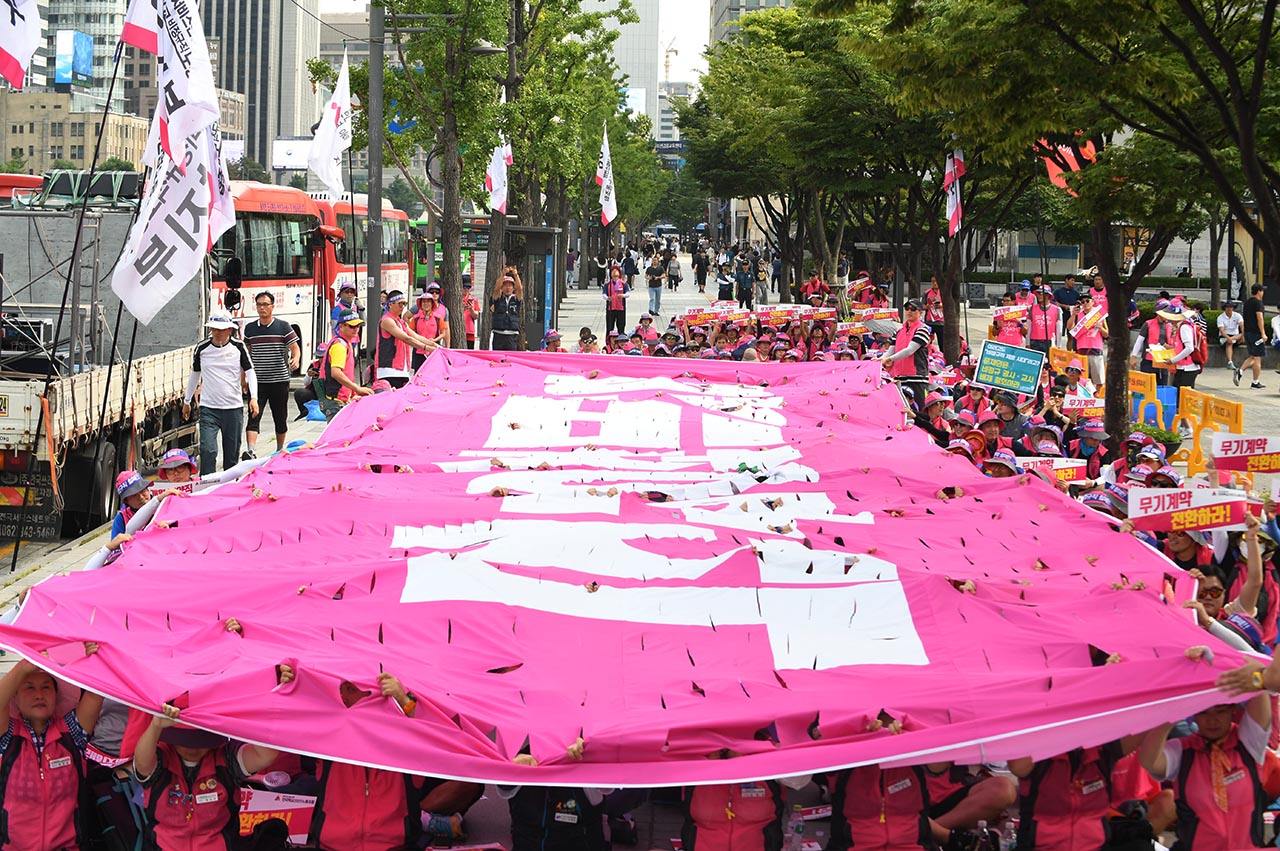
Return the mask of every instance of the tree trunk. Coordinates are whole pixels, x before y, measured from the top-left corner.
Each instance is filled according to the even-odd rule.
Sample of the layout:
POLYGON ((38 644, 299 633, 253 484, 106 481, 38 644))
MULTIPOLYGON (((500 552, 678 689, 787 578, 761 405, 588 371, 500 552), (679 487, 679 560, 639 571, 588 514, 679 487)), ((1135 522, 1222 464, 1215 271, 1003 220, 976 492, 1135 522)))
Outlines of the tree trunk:
POLYGON ((808 195, 812 206, 812 226, 810 237, 813 246, 814 260, 820 278, 825 279, 832 268, 830 248, 827 241, 825 216, 821 199, 817 190, 813 188, 808 195))
POLYGON ((481 320, 477 329, 477 347, 486 350, 489 346, 489 333, 491 329, 491 319, 490 308, 492 301, 500 292, 500 284, 506 259, 503 247, 506 235, 506 216, 495 210, 490 213, 490 227, 486 261, 486 275, 483 284, 483 300, 481 306, 481 320))
POLYGON ((1104 282, 1108 312, 1108 329, 1105 390, 1105 422, 1112 444, 1117 446, 1128 436, 1131 414, 1128 376, 1131 339, 1128 323, 1130 293, 1120 279, 1115 259, 1110 219, 1099 219, 1094 222, 1091 236, 1095 262, 1104 282))
POLYGON ((1211 292, 1211 301, 1210 305, 1212 309, 1219 309, 1221 304, 1221 288, 1219 258, 1222 243, 1226 234, 1226 220, 1221 214, 1224 209, 1220 206, 1210 212, 1209 221, 1210 257, 1209 269, 1211 292))
POLYGON ((443 118, 441 129, 443 197, 443 215, 440 220, 441 236, 441 280, 444 302, 450 321, 450 345, 456 348, 465 348, 465 333, 463 325, 461 278, 461 163, 459 151, 457 122, 450 90, 446 87, 444 95, 443 118))

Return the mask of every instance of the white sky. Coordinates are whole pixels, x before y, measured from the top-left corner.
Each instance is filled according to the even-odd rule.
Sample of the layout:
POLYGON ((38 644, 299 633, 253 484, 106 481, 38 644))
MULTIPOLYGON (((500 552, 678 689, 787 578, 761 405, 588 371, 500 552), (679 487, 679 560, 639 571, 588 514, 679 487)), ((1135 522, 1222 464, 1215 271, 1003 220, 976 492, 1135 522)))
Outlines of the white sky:
MULTIPOLYGON (((674 48, 678 53, 671 56, 671 79, 676 82, 696 81, 707 65, 701 53, 706 49, 709 32, 710 0, 660 0, 660 43, 659 54, 654 57, 654 62, 658 66, 659 80, 663 80, 663 58, 661 51, 674 40, 674 48)), ((355 12, 367 8, 367 3, 356 0, 320 0, 321 12, 355 12)))

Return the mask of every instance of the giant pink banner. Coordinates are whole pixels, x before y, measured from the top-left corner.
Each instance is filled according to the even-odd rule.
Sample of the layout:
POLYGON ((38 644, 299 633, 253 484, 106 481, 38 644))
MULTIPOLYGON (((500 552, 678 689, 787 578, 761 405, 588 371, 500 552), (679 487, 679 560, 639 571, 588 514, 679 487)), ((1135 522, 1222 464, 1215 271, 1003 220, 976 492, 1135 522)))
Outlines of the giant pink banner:
POLYGON ((971 761, 1044 756, 1137 731, 1221 701, 1212 680, 1240 657, 1199 630, 1178 599, 1161 599, 1170 562, 1034 477, 991 480, 905 423, 901 398, 874 363, 770 364, 442 351, 432 356, 407 389, 358 400, 335 419, 316 448, 274 458, 241 481, 165 505, 158 517, 175 525, 143 531, 114 564, 99 571, 53 578, 34 588, 14 625, 0 629, 0 644, 35 657, 67 679, 146 709, 185 694, 187 722, 254 742, 381 767, 485 781, 598 785, 663 785, 772 777, 871 762, 971 761), (419 699, 413 719, 377 693, 377 676, 394 672, 419 699), (93 639, 99 654, 64 664, 63 644, 93 639), (903 735, 866 731, 882 710, 905 723, 903 735), (1202 642, 1216 647, 1213 665, 1189 662, 1183 650, 1202 642), (295 666, 297 681, 277 689, 274 665, 295 666), (510 763, 526 744, 541 765, 531 768, 510 763), (580 734, 587 744, 581 763, 564 753, 580 734), (222 629, 228 616, 243 624, 243 637, 222 629), (1098 657, 1115 653, 1122 662, 1098 668, 1098 657))

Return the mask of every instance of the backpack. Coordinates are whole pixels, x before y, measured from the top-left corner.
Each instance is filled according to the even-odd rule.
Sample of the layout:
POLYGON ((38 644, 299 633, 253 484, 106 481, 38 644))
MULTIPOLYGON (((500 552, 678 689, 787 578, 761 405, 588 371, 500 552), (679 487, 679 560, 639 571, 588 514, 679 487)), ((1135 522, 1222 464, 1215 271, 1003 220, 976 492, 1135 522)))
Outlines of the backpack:
POLYGON ((1193 346, 1190 358, 1191 361, 1198 366, 1202 366, 1206 364, 1208 359, 1208 339, 1204 328, 1199 322, 1191 322, 1193 333, 1193 346))

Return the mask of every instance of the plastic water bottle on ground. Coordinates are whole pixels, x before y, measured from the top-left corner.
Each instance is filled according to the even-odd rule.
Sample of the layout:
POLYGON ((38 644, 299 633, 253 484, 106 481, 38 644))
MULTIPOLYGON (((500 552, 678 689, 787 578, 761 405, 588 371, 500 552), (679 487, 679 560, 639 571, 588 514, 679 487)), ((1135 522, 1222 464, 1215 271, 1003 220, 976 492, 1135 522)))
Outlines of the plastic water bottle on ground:
POLYGON ((801 805, 794 804, 786 825, 786 838, 785 851, 802 851, 803 844, 804 824, 801 805))
POLYGON ((1000 838, 996 832, 988 828, 988 823, 984 820, 980 820, 977 826, 975 851, 1000 851, 1000 838))

